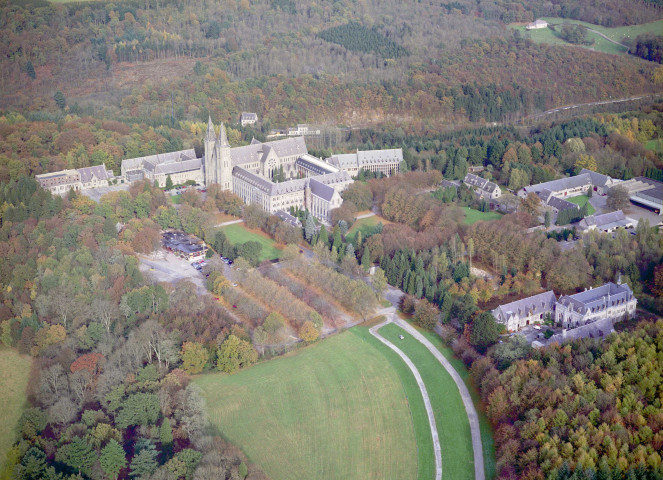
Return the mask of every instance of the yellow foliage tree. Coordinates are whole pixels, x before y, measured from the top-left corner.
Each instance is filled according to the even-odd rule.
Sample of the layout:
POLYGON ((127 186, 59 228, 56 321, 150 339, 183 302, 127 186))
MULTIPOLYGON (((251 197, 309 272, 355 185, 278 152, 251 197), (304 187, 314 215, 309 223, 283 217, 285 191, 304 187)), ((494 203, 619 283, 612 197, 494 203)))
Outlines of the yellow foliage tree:
POLYGON ((581 154, 576 161, 575 164, 576 169, 579 170, 583 169, 583 168, 594 171, 597 171, 598 167, 596 159, 593 156, 585 154, 581 154))
POLYGON ((299 335, 301 339, 309 343, 313 342, 319 338, 320 333, 313 323, 313 322, 309 321, 305 321, 299 331, 299 335))

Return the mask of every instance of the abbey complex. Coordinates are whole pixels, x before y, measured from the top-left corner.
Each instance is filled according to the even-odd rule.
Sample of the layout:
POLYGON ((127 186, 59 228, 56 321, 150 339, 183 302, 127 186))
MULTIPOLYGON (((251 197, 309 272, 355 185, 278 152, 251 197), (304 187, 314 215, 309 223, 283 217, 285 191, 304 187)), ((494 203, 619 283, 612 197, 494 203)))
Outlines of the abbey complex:
POLYGON ((204 153, 202 158, 197 158, 195 151, 191 149, 123 160, 121 166, 121 175, 117 178, 104 165, 100 166, 54 172, 36 176, 42 187, 56 194, 64 194, 71 190, 77 191, 105 186, 115 182, 130 183, 145 179, 164 187, 169 176, 175 185, 191 180, 209 186, 217 183, 224 191, 231 191, 237 195, 247 204, 257 204, 272 215, 280 211, 288 211, 290 207, 307 208, 319 221, 328 222, 331 210, 342 205, 341 192, 353 181, 352 176, 363 170, 375 173, 379 172, 386 176, 399 172, 403 157, 401 149, 376 150, 336 155, 324 160, 309 154, 303 137, 292 137, 263 143, 254 139, 248 146, 230 147, 223 123, 218 130, 218 135, 210 117, 204 143, 204 153))

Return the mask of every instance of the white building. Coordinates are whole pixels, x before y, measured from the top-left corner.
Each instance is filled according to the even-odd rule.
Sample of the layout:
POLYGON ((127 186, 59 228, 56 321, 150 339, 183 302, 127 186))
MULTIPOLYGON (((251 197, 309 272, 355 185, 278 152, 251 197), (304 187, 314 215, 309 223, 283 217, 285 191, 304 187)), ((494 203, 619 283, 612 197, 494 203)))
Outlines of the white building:
POLYGON ((508 332, 517 331, 526 326, 530 325, 543 323, 546 313, 550 314, 552 319, 555 306, 556 298, 553 290, 512 302, 508 304, 498 306, 492 313, 498 323, 505 325, 508 332))
POLYGON ((399 172, 403 157, 402 149, 392 149, 361 151, 357 150, 356 153, 332 155, 330 158, 326 159, 327 163, 347 172, 352 176, 357 176, 360 170, 364 170, 370 172, 381 172, 383 175, 388 176, 399 172))
POLYGON ((533 22, 526 25, 526 30, 530 30, 546 28, 548 27, 548 23, 544 20, 540 19, 538 19, 533 22))
POLYGON ((579 222, 579 227, 583 229, 584 232, 588 232, 594 230, 606 233, 610 233, 619 228, 633 228, 635 225, 635 221, 625 216, 621 210, 599 215, 589 215, 579 222))
POLYGON ((105 164, 102 165, 66 170, 38 175, 35 178, 43 189, 48 190, 54 194, 62 195, 72 190, 77 191, 94 188, 108 186, 110 181, 114 178, 113 172, 106 169, 105 164))
POLYGON ((242 112, 240 116, 240 122, 241 126, 254 125, 255 125, 258 120, 258 117, 256 113, 250 112, 242 112))
POLYGON ((486 199, 496 199, 500 197, 502 193, 500 187, 495 183, 471 173, 468 173, 464 178, 463 182, 475 191, 479 198, 486 199))
POLYGON ((610 282, 600 287, 592 288, 571 296, 562 296, 555 305, 555 321, 563 327, 569 329, 592 323, 599 319, 610 318, 617 321, 632 318, 635 314, 637 301, 627 283, 617 284, 610 282))

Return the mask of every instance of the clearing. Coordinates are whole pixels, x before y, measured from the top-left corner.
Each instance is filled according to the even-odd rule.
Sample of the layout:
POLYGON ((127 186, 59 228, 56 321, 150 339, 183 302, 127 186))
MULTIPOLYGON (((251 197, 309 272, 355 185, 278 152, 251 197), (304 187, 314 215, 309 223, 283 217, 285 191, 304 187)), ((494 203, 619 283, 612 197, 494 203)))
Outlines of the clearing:
POLYGON ((469 225, 473 224, 479 221, 488 221, 497 220, 503 217, 501 213, 492 211, 488 212, 482 212, 472 209, 468 207, 462 207, 463 212, 465 213, 465 217, 463 221, 464 224, 469 225))
POLYGON ((581 195, 564 199, 568 201, 577 205, 581 208, 586 204, 588 204, 588 210, 587 215, 593 215, 596 211, 594 207, 589 203, 589 198, 585 195, 581 195))
MULTIPOLYGON (((526 37, 537 43, 544 43, 556 45, 565 45, 578 46, 601 52, 613 54, 628 54, 628 49, 609 41, 596 33, 591 31, 587 31, 587 38, 594 41, 594 45, 574 45, 565 41, 560 37, 558 32, 555 32, 548 28, 526 31, 524 24, 512 24, 508 27, 520 30, 526 37)), ((582 25, 592 30, 599 32, 615 42, 623 43, 623 40, 628 40, 633 39, 639 35, 646 33, 651 33, 659 35, 663 28, 663 20, 638 25, 610 28, 581 21, 556 17, 543 17, 542 19, 546 21, 550 24, 557 25, 561 28, 561 24, 565 23, 582 25)))
POLYGON ((260 261, 267 260, 271 260, 279 258, 281 254, 281 249, 277 246, 276 242, 267 236, 264 232, 258 230, 248 229, 243 223, 239 223, 222 227, 223 231, 226 235, 231 244, 235 245, 244 243, 250 241, 256 241, 262 245, 262 248, 260 256, 260 261))
POLYGON ((357 231, 362 231, 362 237, 366 239, 366 235, 372 233, 375 227, 378 223, 382 223, 383 226, 391 223, 393 223, 377 215, 367 217, 363 218, 357 220, 348 231, 346 235, 346 239, 350 239, 354 240, 357 231))
MULTIPOLYGON (((211 420, 223 437, 239 447, 274 480, 286 479, 389 478, 415 478, 417 470, 417 443, 413 426, 414 411, 410 413, 408 400, 421 403, 421 396, 413 398, 379 348, 364 338, 347 331, 312 346, 256 366, 233 375, 209 374, 198 377, 195 381, 203 390, 211 420)), ((370 336, 364 327, 365 336, 370 336)))
POLYGON ((31 361, 29 357, 21 355, 14 349, 1 348, 0 353, 0 371, 4 372, 0 379, 0 390, 2 394, 2 422, 0 422, 0 471, 4 465, 7 453, 14 441, 15 437, 14 427, 19 419, 26 404, 25 390, 28 382, 31 361))

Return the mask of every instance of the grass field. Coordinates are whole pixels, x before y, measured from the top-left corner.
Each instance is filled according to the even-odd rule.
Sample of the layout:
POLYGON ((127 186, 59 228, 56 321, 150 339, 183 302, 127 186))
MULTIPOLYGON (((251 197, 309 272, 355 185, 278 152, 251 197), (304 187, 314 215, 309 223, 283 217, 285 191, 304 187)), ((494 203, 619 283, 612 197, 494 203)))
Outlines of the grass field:
MULTIPOLYGON (((576 20, 553 17, 544 17, 543 19, 552 24, 561 24, 565 22, 573 24, 579 24, 602 33, 609 38, 617 42, 623 43, 623 39, 632 39, 643 33, 652 33, 660 35, 663 30, 663 20, 637 25, 613 28, 609 28, 576 20)), ((524 25, 519 25, 511 24, 510 28, 518 29, 526 36, 536 43, 544 43, 556 45, 572 45, 559 37, 558 33, 554 32, 548 28, 526 31, 524 25)), ((583 47, 611 54, 628 54, 628 48, 612 43, 594 32, 588 31, 587 36, 588 39, 594 40, 594 44, 589 46, 583 47)))
POLYGON ((0 377, 0 388, 2 404, 2 413, 0 425, 0 471, 4 464, 6 455, 14 440, 14 428, 26 403, 25 391, 30 369, 30 361, 28 357, 19 355, 15 350, 11 349, 0 348, 0 369, 3 373, 0 377))
POLYGON ((495 477, 496 471, 496 464, 494 440, 492 428, 485 413, 479 408, 480 402, 479 394, 469 380, 469 373, 466 367, 462 361, 453 355, 453 351, 446 345, 442 341, 438 335, 429 331, 418 329, 447 359, 458 373, 465 383, 471 395, 479 416, 480 429, 484 456, 484 465, 487 480, 495 477))
POLYGON ((442 464, 443 480, 474 479, 473 454, 469 422, 458 390, 453 380, 431 353, 420 343, 395 324, 389 324, 379 330, 379 333, 396 345, 415 363, 425 383, 435 414, 442 453, 442 464), (398 339, 401 334, 405 336, 404 340, 398 339))
MULTIPOLYGON (((579 206, 582 207, 589 202, 589 198, 585 195, 579 195, 581 196, 577 196, 564 199, 579 206)), ((593 215, 596 211, 594 207, 590 204, 588 204, 588 215, 593 215)))
POLYGON ((392 223, 377 215, 372 216, 363 218, 356 221, 348 231, 346 238, 347 240, 354 241, 355 236, 357 231, 362 231, 362 237, 366 239, 366 235, 371 233, 374 229, 374 228, 378 223, 382 223, 384 225, 392 223))
POLYGON ((262 245, 262 249, 260 257, 260 261, 279 258, 281 251, 276 245, 276 242, 263 233, 250 230, 245 227, 244 224, 239 223, 222 227, 223 232, 225 233, 230 243, 234 245, 244 243, 248 241, 257 241, 262 245))
POLYGON ((465 218, 463 222, 467 225, 470 225, 479 221, 488 221, 500 219, 503 215, 498 212, 482 212, 472 209, 468 207, 461 207, 465 214, 465 218))
POLYGON ((663 151, 663 139, 653 139, 655 140, 650 140, 646 142, 645 147, 648 150, 654 151, 658 152, 663 151))
MULTIPOLYGON (((385 478, 408 479, 417 477, 417 445, 406 393, 397 374, 382 353, 363 340, 361 335, 345 332, 290 355, 260 364, 234 375, 210 374, 198 377, 195 381, 203 390, 207 401, 210 418, 222 436, 239 447, 274 480, 299 479, 380 479, 385 478)), ((420 397, 413 402, 422 403, 420 397)))

